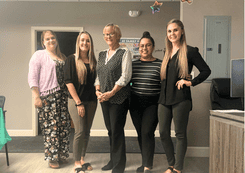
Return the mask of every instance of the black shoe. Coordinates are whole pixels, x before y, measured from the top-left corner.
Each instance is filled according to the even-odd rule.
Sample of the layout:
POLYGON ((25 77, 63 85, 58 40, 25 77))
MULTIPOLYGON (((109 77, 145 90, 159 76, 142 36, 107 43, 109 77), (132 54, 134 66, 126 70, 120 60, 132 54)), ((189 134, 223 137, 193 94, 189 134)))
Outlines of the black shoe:
POLYGON ((139 167, 138 167, 136 171, 138 173, 144 172, 144 166, 143 165, 139 167))
POLYGON ((112 161, 109 161, 108 164, 101 168, 103 172, 104 171, 111 170, 113 167, 112 161))

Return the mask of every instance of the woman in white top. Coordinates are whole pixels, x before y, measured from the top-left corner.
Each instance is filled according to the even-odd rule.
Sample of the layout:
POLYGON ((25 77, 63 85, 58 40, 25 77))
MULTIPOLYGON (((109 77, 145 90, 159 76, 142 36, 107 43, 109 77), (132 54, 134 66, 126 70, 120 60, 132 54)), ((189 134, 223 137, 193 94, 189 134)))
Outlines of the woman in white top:
POLYGON ((124 128, 126 120, 126 117, 129 105, 129 99, 130 91, 129 82, 131 78, 132 72, 132 62, 131 55, 128 49, 120 46, 119 43, 121 37, 121 33, 120 29, 117 25, 111 24, 107 24, 103 30, 104 39, 110 48, 100 52, 97 67, 97 73, 98 75, 95 84, 97 98, 101 104, 103 114, 106 127, 107 128, 110 141, 110 159, 109 163, 102 168, 103 171, 108 170, 112 170, 113 173, 123 173, 125 168, 126 159, 125 148, 125 143, 124 128))

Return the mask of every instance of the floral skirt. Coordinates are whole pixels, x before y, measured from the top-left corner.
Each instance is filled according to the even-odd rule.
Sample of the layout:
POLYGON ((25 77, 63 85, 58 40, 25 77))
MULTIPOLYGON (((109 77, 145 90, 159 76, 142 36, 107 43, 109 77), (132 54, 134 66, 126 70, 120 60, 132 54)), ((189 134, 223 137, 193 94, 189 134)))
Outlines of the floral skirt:
POLYGON ((40 97, 42 101, 43 107, 37 109, 38 113, 39 123, 41 128, 44 141, 45 155, 45 161, 46 159, 50 160, 59 161, 59 159, 65 159, 69 157, 69 138, 71 126, 70 123, 70 116, 68 110, 68 99, 67 92, 62 90, 60 90, 46 96, 42 96, 40 97))

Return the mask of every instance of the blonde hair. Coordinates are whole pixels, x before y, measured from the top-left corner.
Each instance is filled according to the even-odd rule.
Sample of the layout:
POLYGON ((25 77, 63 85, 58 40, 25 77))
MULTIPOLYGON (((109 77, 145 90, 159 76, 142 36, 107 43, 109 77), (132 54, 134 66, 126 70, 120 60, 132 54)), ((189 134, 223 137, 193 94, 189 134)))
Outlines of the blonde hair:
POLYGON ((45 45, 43 44, 44 40, 44 37, 47 32, 50 32, 53 36, 54 34, 55 40, 56 38, 57 45, 55 51, 56 55, 63 60, 67 59, 66 58, 66 56, 62 53, 61 53, 57 37, 55 33, 51 30, 44 30, 41 35, 41 44, 44 49, 45 49, 45 45))
POLYGON ((110 23, 108 24, 103 28, 105 29, 107 27, 112 27, 114 31, 117 35, 118 37, 119 35, 119 38, 118 43, 120 41, 121 35, 122 37, 121 31, 118 25, 112 24, 114 23, 110 23))
POLYGON ((92 74, 95 75, 96 66, 97 62, 94 53, 93 41, 91 35, 86 31, 82 31, 78 36, 76 42, 75 59, 76 64, 76 68, 78 79, 78 80, 81 84, 85 84, 87 79, 86 80, 87 72, 86 67, 80 56, 80 39, 82 34, 85 34, 89 36, 90 46, 90 48, 88 52, 89 63, 92 74))
MULTIPOLYGON (((185 32, 183 23, 180 20, 176 19, 172 19, 167 25, 168 28, 168 25, 174 23, 178 25, 181 29, 182 30, 182 34, 180 40, 180 44, 179 51, 177 59, 178 64, 179 74, 178 73, 179 78, 183 78, 186 79, 190 77, 190 75, 188 74, 188 70, 187 51, 187 46, 185 32)), ((165 40, 166 50, 164 58, 162 62, 161 71, 161 80, 166 79, 166 71, 167 65, 170 59, 172 51, 172 44, 169 40, 167 36, 166 36, 165 40)))

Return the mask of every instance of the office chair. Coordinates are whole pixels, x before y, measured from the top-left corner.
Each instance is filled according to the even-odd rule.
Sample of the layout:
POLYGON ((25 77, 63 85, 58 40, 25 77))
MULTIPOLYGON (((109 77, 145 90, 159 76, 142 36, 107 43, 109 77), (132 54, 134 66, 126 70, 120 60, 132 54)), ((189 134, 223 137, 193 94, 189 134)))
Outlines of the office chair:
POLYGON ((234 109, 243 110, 242 102, 241 98, 234 98, 230 96, 230 78, 213 78, 212 81, 210 88, 210 95, 212 110, 221 110, 234 109))
MULTIPOLYGON (((0 96, 0 108, 2 108, 4 119, 5 122, 5 112, 8 112, 4 110, 5 97, 4 96, 0 96)), ((6 156, 7 166, 9 166, 9 159, 8 154, 7 143, 5 144, 5 148, 6 156)))

